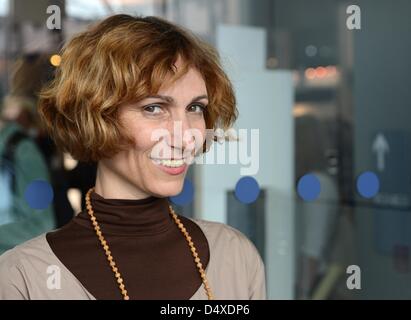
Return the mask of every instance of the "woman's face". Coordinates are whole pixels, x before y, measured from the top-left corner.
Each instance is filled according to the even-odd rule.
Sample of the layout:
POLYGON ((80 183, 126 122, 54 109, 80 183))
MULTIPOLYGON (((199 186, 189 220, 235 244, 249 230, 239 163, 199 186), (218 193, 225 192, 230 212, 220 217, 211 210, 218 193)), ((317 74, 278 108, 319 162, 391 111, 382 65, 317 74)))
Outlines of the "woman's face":
MULTIPOLYGON (((186 74, 172 84, 164 84, 156 95, 148 97, 138 102, 121 106, 119 110, 120 114, 120 120, 126 130, 134 139, 135 143, 133 147, 120 152, 110 159, 100 160, 100 167, 105 169, 108 183, 115 189, 114 194, 120 194, 124 197, 140 198, 152 195, 160 197, 173 196, 181 192, 184 180, 192 155, 201 148, 204 142, 206 128, 204 116, 204 111, 208 103, 206 85, 200 73, 194 69, 190 69, 186 74)), ((179 61, 175 66, 179 68, 179 61)))

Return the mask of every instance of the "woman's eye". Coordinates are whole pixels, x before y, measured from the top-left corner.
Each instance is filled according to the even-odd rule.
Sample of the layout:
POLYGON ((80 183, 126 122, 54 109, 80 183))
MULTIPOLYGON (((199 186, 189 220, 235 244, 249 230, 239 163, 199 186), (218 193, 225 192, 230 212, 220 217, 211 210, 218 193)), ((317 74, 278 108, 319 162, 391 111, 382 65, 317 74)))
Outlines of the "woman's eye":
POLYGON ((188 111, 196 113, 203 113, 205 110, 205 106, 201 104, 193 104, 195 105, 191 105, 188 107, 188 111))
POLYGON ((161 106, 157 105, 151 105, 144 107, 144 111, 145 111, 150 114, 159 114, 163 111, 162 110, 161 106))

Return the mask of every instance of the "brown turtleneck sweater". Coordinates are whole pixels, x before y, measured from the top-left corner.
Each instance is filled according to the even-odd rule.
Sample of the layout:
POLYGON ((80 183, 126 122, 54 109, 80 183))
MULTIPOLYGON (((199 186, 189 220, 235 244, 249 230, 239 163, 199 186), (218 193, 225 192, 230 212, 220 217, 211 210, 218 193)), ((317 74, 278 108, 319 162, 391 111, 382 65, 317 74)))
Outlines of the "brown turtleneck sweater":
MULTIPOLYGON (((139 200, 117 199, 106 199, 94 192, 91 195, 91 202, 95 215, 115 261, 124 280, 130 299, 190 299, 202 284, 200 276, 186 239, 177 226, 168 211, 168 202, 167 198, 150 197, 139 200)), ((92 295, 97 299, 123 299, 115 277, 91 223, 87 211, 83 210, 65 226, 58 230, 47 234, 46 238, 54 253, 92 295)), ((209 248, 207 240, 200 228, 192 221, 182 216, 178 216, 192 238, 205 270, 209 260, 209 248)))

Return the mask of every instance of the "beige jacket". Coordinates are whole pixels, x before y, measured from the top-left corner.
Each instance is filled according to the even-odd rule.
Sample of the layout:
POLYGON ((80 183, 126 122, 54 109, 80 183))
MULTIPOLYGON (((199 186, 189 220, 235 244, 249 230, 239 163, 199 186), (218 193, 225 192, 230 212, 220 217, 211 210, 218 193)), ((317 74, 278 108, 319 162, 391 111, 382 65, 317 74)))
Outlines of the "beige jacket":
MULTIPOLYGON (((44 234, 6 252, 0 256, 0 300, 7 299, 73 299, 77 300, 84 299, 95 299, 79 281, 64 265, 52 251, 44 234)), ((201 228, 209 243, 210 251, 210 259, 206 269, 206 275, 215 299, 231 299, 235 300, 266 299, 265 269, 261 258, 255 247, 249 239, 239 231, 225 224, 197 219, 192 219, 201 228)), ((189 300, 206 300, 207 296, 204 287, 200 286, 189 300)))

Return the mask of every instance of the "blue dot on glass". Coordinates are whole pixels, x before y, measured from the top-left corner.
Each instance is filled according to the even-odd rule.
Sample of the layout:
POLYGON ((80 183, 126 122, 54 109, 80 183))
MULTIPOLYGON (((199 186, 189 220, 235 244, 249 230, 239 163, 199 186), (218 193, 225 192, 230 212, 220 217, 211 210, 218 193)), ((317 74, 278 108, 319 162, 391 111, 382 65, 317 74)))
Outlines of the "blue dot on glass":
POLYGON ((260 192, 260 188, 257 181, 252 177, 247 176, 239 179, 235 187, 235 195, 237 199, 241 202, 245 204, 249 204, 255 202, 258 197, 260 192))
POLYGON ((371 198, 377 194, 379 190, 380 184, 378 176, 374 173, 370 171, 366 171, 359 175, 357 179, 357 189, 360 195, 365 198, 371 198))
POLYGON ((47 181, 41 180, 34 180, 27 186, 24 195, 24 197, 30 207, 34 209, 44 209, 48 207, 52 201, 54 196, 53 190, 51 186, 47 181))
POLYGON ((182 191, 177 195, 169 198, 174 204, 182 206, 186 205, 192 202, 193 200, 194 193, 194 189, 193 185, 190 180, 186 179, 185 178, 182 191))
POLYGON ((313 201, 317 199, 321 191, 321 187, 319 179, 313 174, 306 174, 300 178, 298 182, 297 189, 297 191, 300 197, 305 201, 313 201))

